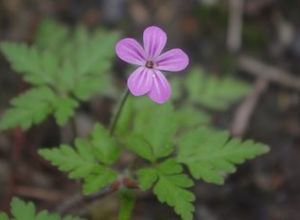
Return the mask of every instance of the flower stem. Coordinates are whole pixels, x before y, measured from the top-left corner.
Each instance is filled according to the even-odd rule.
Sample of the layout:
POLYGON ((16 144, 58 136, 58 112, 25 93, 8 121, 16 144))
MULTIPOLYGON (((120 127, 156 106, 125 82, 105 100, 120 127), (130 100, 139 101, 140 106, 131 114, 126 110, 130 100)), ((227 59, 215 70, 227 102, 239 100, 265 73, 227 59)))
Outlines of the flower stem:
POLYGON ((135 193, 129 190, 122 190, 120 193, 120 205, 121 205, 120 209, 119 216, 118 220, 130 220, 133 218, 131 218, 135 202, 136 198, 135 193))
POLYGON ((111 121, 109 129, 109 132, 111 136, 114 134, 117 123, 120 116, 123 108, 129 95, 129 91, 127 88, 126 90, 122 96, 122 97, 119 102, 118 106, 114 115, 111 121))

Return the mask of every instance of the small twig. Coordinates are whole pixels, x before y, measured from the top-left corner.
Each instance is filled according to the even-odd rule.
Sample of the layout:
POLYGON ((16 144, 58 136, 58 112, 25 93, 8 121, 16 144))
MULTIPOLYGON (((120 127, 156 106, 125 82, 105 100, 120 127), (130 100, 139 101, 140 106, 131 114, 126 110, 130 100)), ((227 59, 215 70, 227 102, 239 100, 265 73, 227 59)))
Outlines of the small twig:
POLYGON ((91 196, 84 196, 80 193, 72 195, 72 196, 67 199, 61 204, 57 207, 54 210, 60 213, 64 213, 69 210, 75 207, 84 202, 90 202, 103 197, 110 193, 110 188, 106 188, 101 191, 91 196))
POLYGON ((133 189, 139 189, 137 182, 125 176, 126 177, 121 177, 114 182, 108 187, 105 188, 99 192, 89 196, 83 196, 83 195, 79 193, 72 196, 67 199, 61 204, 57 207, 54 210, 60 213, 64 213, 69 210, 77 206, 82 203, 87 202, 85 203, 90 203, 94 201, 104 197, 117 191, 122 188, 133 189))
POLYGON ((61 192, 53 190, 49 190, 41 188, 32 187, 26 186, 16 186, 15 189, 15 194, 22 196, 27 197, 33 198, 50 202, 56 202, 62 199, 64 196, 61 192))
POLYGON ((300 90, 300 78, 296 77, 292 74, 286 71, 279 68, 268 65, 265 64, 253 58, 246 56, 241 56, 238 60, 238 64, 239 68, 247 73, 251 74, 255 76, 260 77, 264 79, 278 83, 280 85, 295 89, 300 90))
POLYGON ((246 99, 241 104, 238 108, 232 123, 231 130, 231 134, 235 137, 243 137, 248 128, 251 117, 260 97, 262 94, 266 89, 268 85, 268 81, 264 79, 258 79, 253 87, 252 91, 246 99))
POLYGON ((241 45, 242 37, 243 15, 243 12, 244 0, 229 0, 229 16, 230 14, 229 20, 227 36, 227 45, 228 49, 232 52, 236 52, 240 49, 241 45))

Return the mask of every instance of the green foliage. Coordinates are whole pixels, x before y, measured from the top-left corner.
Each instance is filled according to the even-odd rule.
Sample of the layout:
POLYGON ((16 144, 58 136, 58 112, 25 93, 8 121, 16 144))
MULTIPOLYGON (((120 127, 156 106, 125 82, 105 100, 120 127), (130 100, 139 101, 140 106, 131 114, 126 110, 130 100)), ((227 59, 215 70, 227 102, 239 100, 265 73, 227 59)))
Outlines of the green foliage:
MULTIPOLYGON (((14 197, 11 203, 11 215, 13 216, 13 220, 80 220, 81 218, 69 216, 64 217, 60 217, 57 213, 51 214, 44 210, 44 211, 37 212, 35 207, 33 203, 29 202, 27 203, 16 197, 14 197)), ((9 220, 8 215, 4 213, 0 213, 0 220, 9 220)))
POLYGON ((89 37, 87 30, 81 26, 75 31, 73 41, 68 42, 63 49, 63 56, 66 57, 65 62, 66 67, 63 69, 74 68, 74 72, 71 74, 66 74, 72 77, 66 77, 64 81, 67 85, 71 85, 70 89, 75 96, 82 100, 85 100, 91 96, 94 92, 109 90, 110 82, 110 78, 108 72, 112 62, 111 60, 114 56, 114 45, 119 37, 118 33, 109 32, 102 30, 97 30, 89 37))
POLYGON ((55 118, 58 124, 61 125, 65 124, 68 120, 70 118, 74 115, 75 109, 76 108, 77 108, 79 104, 78 101, 69 97, 62 97, 56 96, 52 104, 54 115, 55 118))
POLYGON ((118 174, 108 166, 116 162, 119 157, 120 151, 114 139, 108 135, 108 131, 99 124, 95 128, 89 140, 81 139, 76 139, 75 144, 75 149, 67 145, 62 145, 58 148, 48 149, 41 149, 39 152, 42 156, 56 166, 62 171, 68 172, 70 178, 75 179, 83 178, 84 182, 84 192, 88 194, 96 192, 102 188, 107 186, 116 180, 118 174))
POLYGON ((12 107, 4 115, 1 120, 0 127, 2 129, 10 128, 17 124, 24 129, 26 129, 32 126, 32 124, 40 123, 42 121, 52 112, 51 105, 55 99, 55 95, 51 90, 46 87, 39 87, 28 91, 21 96, 15 98, 11 101, 12 107))
POLYGON ((143 102, 139 103, 144 110, 138 112, 135 117, 132 133, 141 136, 150 144, 153 155, 155 159, 167 156, 172 152, 172 137, 176 131, 177 127, 177 122, 175 117, 174 110, 171 104, 157 105, 149 100, 145 103, 143 102))
POLYGON ((192 219, 194 195, 186 189, 192 185, 192 182, 183 172, 181 163, 187 166, 192 176, 196 179, 202 179, 207 182, 219 184, 223 183, 226 174, 233 173, 236 169, 236 165, 243 162, 247 159, 251 159, 268 151, 268 147, 262 144, 247 141, 243 142, 238 139, 229 139, 228 133, 205 128, 199 128, 199 125, 207 123, 209 117, 205 114, 193 108, 179 108, 176 112, 171 104, 160 105, 156 105, 146 99, 142 99, 132 101, 131 98, 125 107, 124 112, 120 119, 121 124, 117 129, 120 138, 126 140, 126 146, 132 151, 140 157, 150 162, 152 165, 138 170, 137 174, 140 187, 145 191, 153 187, 153 191, 160 201, 174 207, 176 213, 180 215, 183 219, 192 219), (158 163, 161 159, 168 157, 164 162, 158 163))
POLYGON ((199 68, 195 68, 189 72, 183 81, 184 86, 187 91, 187 101, 200 104, 208 108, 215 110, 226 110, 232 103, 248 94, 250 87, 245 83, 230 77, 219 78, 215 76, 206 74, 199 68))
POLYGON ((5 213, 0 213, 0 220, 9 220, 8 215, 5 213))
POLYGON ((175 111, 171 103, 167 103, 163 105, 158 105, 145 98, 133 99, 129 98, 125 106, 116 129, 116 133, 124 139, 126 139, 126 144, 129 149, 141 157, 149 161, 153 162, 160 158, 170 155, 174 149, 174 136, 176 136, 177 132, 190 129, 201 124, 207 124, 209 120, 209 116, 203 112, 197 110, 193 108, 183 108, 175 111))
POLYGON ((25 81, 32 85, 32 89, 21 95, 12 101, 12 107, 0 121, 0 128, 6 129, 18 126, 26 129, 41 122, 49 115, 53 113, 58 124, 64 125, 73 114, 78 104, 78 100, 86 100, 95 93, 108 91, 110 86, 110 77, 108 73, 111 65, 114 54, 114 46, 119 36, 118 33, 110 32, 102 30, 97 30, 92 33, 80 26, 71 34, 70 30, 63 26, 49 20, 45 20, 37 32, 36 43, 31 46, 21 43, 4 42, 0 44, 1 50, 15 71, 23 76, 25 81), (47 95, 51 95, 51 101, 48 96, 43 98, 42 95, 37 93, 38 90, 46 91, 47 95), (25 106, 25 110, 21 109, 25 106))
POLYGON ((67 97, 65 98, 57 96, 54 93, 50 88, 46 87, 37 87, 27 91, 22 95, 13 99, 11 102, 12 107, 8 110, 5 113, 2 117, 0 124, 0 129, 5 129, 13 127, 17 125, 24 129, 30 128, 33 124, 37 124, 41 122, 49 115, 53 112, 58 124, 63 125, 73 114, 74 108, 78 106, 78 102, 75 100, 67 97))
POLYGON ((136 197, 135 193, 129 190, 124 189, 122 190, 121 191, 119 196, 120 200, 120 210, 118 220, 128 220, 132 219, 132 212, 134 208, 136 197))
POLYGON ((182 217, 183 220, 192 220, 193 216, 194 207, 192 203, 195 199, 195 195, 186 189, 193 185, 193 181, 186 176, 183 172, 182 166, 172 159, 168 159, 155 167, 151 168, 144 168, 139 170, 138 175, 140 185, 143 190, 147 190, 153 186, 153 191, 156 196, 160 202, 165 203, 174 208, 175 212, 182 217))
POLYGON ((193 177, 197 179, 202 179, 205 181, 210 183, 223 184, 224 180, 226 174, 235 172, 236 168, 235 165, 243 163, 247 159, 251 159, 265 153, 270 149, 265 145, 251 141, 247 141, 243 142, 238 139, 229 139, 229 136, 227 132, 220 132, 203 128, 199 128, 185 134, 178 142, 178 150, 177 161, 186 165, 189 169, 193 177))
POLYGON ((57 50, 62 44, 68 40, 69 31, 66 27, 55 22, 49 19, 44 19, 41 23, 38 29, 35 37, 35 41, 38 48, 49 50, 57 50))
POLYGON ((203 125, 209 125, 209 124, 211 120, 209 115, 203 111, 197 109, 192 107, 183 107, 185 108, 180 108, 180 109, 176 111, 176 115, 178 123, 179 123, 180 127, 179 127, 181 130, 187 128, 192 128, 196 126, 203 125))
MULTIPOLYGON (((226 175, 234 172, 238 164, 267 152, 269 148, 262 144, 236 139, 230 139, 227 133, 204 128, 198 126, 209 124, 210 118, 206 113, 195 108, 201 106, 215 110, 226 110, 232 103, 246 95, 249 91, 249 86, 242 82, 229 77, 221 78, 206 74, 201 69, 195 68, 185 77, 173 81, 175 99, 180 99, 182 88, 186 90, 186 98, 184 104, 178 103, 175 109, 171 102, 160 106, 154 103, 147 98, 129 98, 118 121, 116 129, 116 137, 112 137, 104 127, 98 124, 88 139, 75 139, 74 147, 63 144, 58 148, 42 149, 38 152, 60 170, 68 173, 71 179, 83 179, 83 191, 87 194, 94 193, 115 182, 119 175, 112 167, 120 157, 119 142, 141 158, 149 162, 149 166, 137 170, 139 185, 142 190, 152 189, 160 202, 165 203, 174 208, 175 212, 185 220, 189 220, 193 218, 195 196, 188 190, 194 183, 182 170, 185 164, 193 177, 211 183, 222 184, 226 175)), ((22 75, 25 81, 33 87, 12 100, 11 107, 3 116, 0 121, 0 129, 7 129, 17 126, 26 129, 45 120, 48 116, 53 115, 59 125, 65 124, 74 114, 81 101, 85 101, 94 94, 98 92, 106 93, 112 91, 110 75, 108 74, 114 54, 114 46, 119 36, 115 33, 102 30, 90 32, 81 25, 72 31, 63 26, 46 19, 42 24, 37 33, 34 44, 30 46, 22 43, 1 43, 0 48, 14 70, 22 75)), ((33 204, 24 202, 16 198, 12 203, 12 214, 16 220, 22 219, 51 220, 61 219, 57 214, 50 214, 45 211, 37 213, 33 204)), ((133 201, 130 194, 124 194, 123 201, 125 206, 120 216, 128 217, 133 207, 133 201)), ((5 220, 9 217, 4 213, 0 213, 0 220, 5 220)), ((79 219, 65 216, 64 220, 79 219)))
POLYGON ((130 99, 125 108, 124 112, 120 119, 120 124, 117 128, 117 133, 124 136, 127 141, 128 148, 143 158, 152 161, 169 155, 173 151, 172 138, 177 129, 178 124, 174 109, 171 104, 157 105, 145 98, 140 98, 142 99, 131 101, 130 99))
POLYGON ((51 81, 51 76, 44 74, 45 69, 43 64, 46 63, 45 59, 45 55, 38 51, 37 47, 30 47, 23 43, 19 43, 5 42, 0 45, 1 50, 6 57, 10 63, 12 68, 17 72, 24 75, 25 80, 30 83, 34 85, 43 85, 51 81))

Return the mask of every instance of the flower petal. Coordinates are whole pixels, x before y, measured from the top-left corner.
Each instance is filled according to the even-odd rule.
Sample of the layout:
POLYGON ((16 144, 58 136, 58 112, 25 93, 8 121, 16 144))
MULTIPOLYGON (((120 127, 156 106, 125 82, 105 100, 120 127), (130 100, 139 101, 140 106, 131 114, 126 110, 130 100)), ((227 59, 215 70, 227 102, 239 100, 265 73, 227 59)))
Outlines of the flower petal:
POLYGON ((129 89, 131 93, 135 96, 139 96, 144 95, 147 93, 148 93, 152 86, 153 82, 153 70, 148 69, 144 67, 138 67, 129 77, 127 83, 129 89))
POLYGON ((163 30, 158 27, 154 26, 151 26, 146 29, 145 30, 143 34, 144 47, 146 56, 147 59, 151 59, 157 57, 161 52, 165 46, 166 45, 167 37, 166 33, 163 30))
POLYGON ((134 39, 130 38, 126 38, 119 41, 116 46, 116 52, 119 58, 126 62, 133 64, 140 65, 144 65, 145 61, 145 54, 144 50, 140 44, 134 39))
POLYGON ((155 60, 156 68, 160 70, 171 71, 180 71, 186 68, 189 63, 189 59, 187 55, 180 49, 172 49, 166 52, 161 55, 155 60))
POLYGON ((171 94, 171 88, 169 83, 166 78, 159 70, 155 70, 154 72, 153 79, 153 83, 151 88, 148 94, 149 98, 153 100, 155 102, 159 104, 163 104, 165 102, 170 98, 171 94))

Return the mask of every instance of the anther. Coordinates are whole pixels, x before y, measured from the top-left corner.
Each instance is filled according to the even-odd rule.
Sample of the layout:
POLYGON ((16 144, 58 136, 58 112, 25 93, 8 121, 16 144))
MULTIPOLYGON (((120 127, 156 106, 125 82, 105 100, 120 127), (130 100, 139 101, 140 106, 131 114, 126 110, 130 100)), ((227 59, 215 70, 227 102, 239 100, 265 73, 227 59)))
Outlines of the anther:
POLYGON ((154 65, 153 61, 147 61, 145 66, 148 68, 152 69, 154 66, 154 65))

